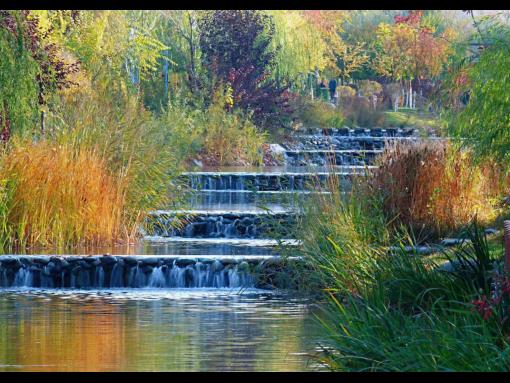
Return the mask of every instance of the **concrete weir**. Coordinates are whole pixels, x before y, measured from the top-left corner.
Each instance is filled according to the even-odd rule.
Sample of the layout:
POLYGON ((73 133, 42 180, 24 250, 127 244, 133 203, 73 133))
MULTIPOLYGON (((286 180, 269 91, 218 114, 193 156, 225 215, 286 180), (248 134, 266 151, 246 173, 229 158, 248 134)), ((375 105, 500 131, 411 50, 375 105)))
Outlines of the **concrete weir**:
POLYGON ((205 255, 184 257, 171 255, 143 256, 118 255, 88 256, 65 255, 61 256, 37 255, 2 255, 0 259, 0 288, 72 288, 83 289, 128 288, 230 288, 265 287, 259 277, 276 271, 283 265, 281 257, 273 256, 229 256, 205 255))

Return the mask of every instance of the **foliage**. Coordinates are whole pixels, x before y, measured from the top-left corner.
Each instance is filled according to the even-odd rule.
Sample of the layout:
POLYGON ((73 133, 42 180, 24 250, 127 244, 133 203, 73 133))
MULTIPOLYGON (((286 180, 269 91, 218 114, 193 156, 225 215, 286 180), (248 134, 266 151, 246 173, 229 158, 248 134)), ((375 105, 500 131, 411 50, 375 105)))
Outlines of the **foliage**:
MULTIPOLYGON (((7 139, 10 134, 11 128, 11 124, 15 131, 22 131, 27 129, 27 127, 32 125, 37 118, 37 108, 38 104, 37 100, 38 92, 37 86, 34 80, 38 72, 38 65, 24 45, 26 43, 20 30, 16 35, 5 26, 8 20, 4 11, 0 16, 0 54, 2 58, 0 61, 0 127, 2 130, 2 139, 7 139)), ((14 30, 23 28, 19 23, 14 22, 11 28, 14 30)))
POLYGON ((340 99, 340 103, 339 105, 342 109, 345 116, 346 124, 349 126, 359 126, 367 128, 383 126, 385 118, 384 114, 375 104, 375 109, 373 101, 365 97, 354 96, 354 97, 340 99))
MULTIPOLYGON (((499 162, 506 165, 509 159, 508 147, 510 143, 510 137, 508 131, 510 99, 507 95, 510 84, 510 78, 507 69, 510 58, 510 47, 508 37, 506 41, 498 42, 484 50, 476 63, 462 66, 454 75, 457 83, 463 91, 469 89, 469 101, 464 109, 455 108, 446 113, 449 119, 448 129, 451 134, 463 139, 463 144, 471 146, 477 158, 494 158, 499 162)), ((508 28, 504 28, 501 32, 508 34, 508 28)))
POLYGON ((329 184, 324 189, 317 186, 317 190, 327 191, 331 194, 315 194, 304 206, 305 211, 299 222, 299 232, 298 236, 303 242, 301 251, 305 258, 309 261, 314 273, 303 274, 306 281, 301 284, 311 289, 324 288, 335 293, 356 291, 366 279, 366 273, 369 269, 369 260, 385 253, 383 247, 389 243, 389 233, 385 223, 385 219, 379 207, 380 201, 376 198, 365 198, 355 182, 353 190, 346 195, 341 192, 340 179, 332 176, 329 184))
POLYGON ((314 126, 328 128, 339 128, 343 127, 345 121, 342 109, 336 108, 332 105, 321 100, 309 100, 303 97, 298 97, 294 109, 299 111, 298 117, 300 121, 302 121, 305 126, 314 126))
POLYGON ((302 11, 290 10, 288 11, 278 10, 268 11, 275 25, 275 33, 271 43, 271 49, 276 53, 275 58, 275 67, 271 75, 275 77, 277 81, 285 81, 283 80, 297 81, 300 75, 305 75, 316 69, 322 71, 326 66, 328 62, 327 55, 327 45, 321 41, 322 36, 320 32, 305 16, 302 11))
MULTIPOLYGON (((487 244, 476 223, 467 228, 470 242, 460 249, 452 249, 447 257, 463 271, 463 261, 471 266, 470 272, 443 272, 439 260, 407 253, 404 247, 412 240, 403 230, 391 230, 381 208, 381 200, 365 197, 354 183, 355 189, 345 197, 340 194, 337 183, 328 188, 333 194, 314 198, 306 205, 301 224, 302 254, 307 262, 303 268, 304 284, 313 290, 323 289, 329 304, 318 317, 323 325, 327 338, 321 343, 322 349, 314 358, 333 371, 506 371, 510 366, 510 350, 505 330, 499 325, 505 316, 496 314, 496 310, 504 310, 505 306, 497 307, 493 304, 505 302, 504 298, 498 302, 485 300, 482 294, 490 294, 486 286, 491 286, 491 271, 494 258, 487 251, 487 244), (482 276, 482 281, 474 283, 473 274, 482 276), (482 317, 491 311, 488 321, 482 317)), ((499 284, 499 293, 504 294, 506 284, 499 284)))
POLYGON ((254 113, 254 117, 260 123, 270 123, 274 117, 281 113, 286 115, 288 107, 288 95, 285 86, 278 86, 269 77, 274 65, 275 52, 270 49, 275 27, 269 16, 258 11, 227 10, 229 11, 208 11, 199 21, 200 38, 203 66, 209 68, 213 82, 218 83, 228 84, 232 87, 233 104, 246 110, 251 109, 254 113))
POLYGON ((56 90, 68 87, 71 83, 67 77, 78 70, 77 62, 69 63, 61 57, 61 53, 55 43, 47 42, 39 30, 40 24, 38 18, 29 11, 0 11, 0 46, 2 61, 0 68, 0 124, 2 140, 7 141, 13 132, 19 133, 32 132, 36 131, 35 126, 40 105, 45 104, 49 95, 56 90))
POLYGON ((422 129, 437 128, 441 128, 441 122, 434 114, 422 112, 419 112, 415 110, 409 110, 401 109, 397 112, 389 111, 384 112, 385 116, 385 127, 402 127, 411 126, 416 127, 422 129))
POLYGON ((70 146, 58 146, 49 142, 43 141, 36 144, 25 142, 16 142, 12 150, 3 157, 0 169, 1 178, 15 186, 11 190, 8 213, 4 220, 4 236, 8 237, 8 243, 12 246, 54 246, 62 248, 69 245, 85 243, 92 244, 105 243, 121 238, 127 229, 123 225, 122 217, 124 213, 127 178, 111 175, 104 159, 97 153, 84 149, 75 152, 70 146))
POLYGON ((415 78, 422 79, 437 76, 446 60, 449 53, 449 46, 448 39, 451 31, 447 30, 441 35, 435 37, 433 27, 422 24, 422 11, 412 11, 406 16, 395 16, 395 24, 380 23, 377 30, 377 37, 378 55, 374 63, 377 71, 387 77, 397 80, 411 80, 415 78))
POLYGON ((383 196, 384 200, 382 207, 387 217, 396 223, 405 225, 418 235, 426 237, 430 235, 439 236, 448 234, 466 224, 475 214, 483 223, 495 218, 498 211, 498 199, 505 191, 506 185, 503 171, 492 163, 479 166, 471 164, 471 152, 461 151, 446 143, 437 142, 435 143, 397 143, 392 146, 387 146, 377 162, 378 166, 370 180, 372 193, 383 196))

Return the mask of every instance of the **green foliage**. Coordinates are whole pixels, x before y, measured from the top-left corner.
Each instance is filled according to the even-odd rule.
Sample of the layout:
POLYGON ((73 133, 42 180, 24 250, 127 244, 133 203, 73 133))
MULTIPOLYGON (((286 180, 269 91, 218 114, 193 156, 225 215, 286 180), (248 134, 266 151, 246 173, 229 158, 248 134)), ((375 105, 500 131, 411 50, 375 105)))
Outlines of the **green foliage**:
MULTIPOLYGON (((105 89, 96 91, 87 90, 68 94, 63 97, 59 112, 48 117, 48 132, 58 143, 70 144, 76 148, 89 148, 99 153, 106 161, 111 172, 115 174, 125 174, 129 181, 129 186, 127 194, 129 220, 135 221, 149 209, 160 207, 167 203, 169 181, 179 172, 179 160, 171 145, 170 134, 163 120, 159 120, 143 109, 137 96, 128 94, 122 99, 105 89)), ((174 190, 171 195, 178 196, 174 190)))
POLYGON ((489 266, 493 265, 494 257, 488 254, 486 242, 476 224, 467 229, 471 243, 447 253, 447 258, 463 272, 450 273, 441 270, 439 260, 408 253, 404 247, 412 241, 405 232, 391 234, 377 202, 354 193, 345 199, 335 192, 332 197, 323 197, 308 204, 302 228, 303 255, 308 264, 302 266, 303 284, 309 288, 325 290, 328 304, 319 318, 328 337, 322 344, 323 348, 316 358, 333 371, 506 371, 510 366, 510 348, 506 337, 493 322, 484 320, 475 310, 471 303, 478 295, 479 286, 488 294, 487 286, 490 282, 489 266), (477 283, 472 283, 477 274, 482 279, 477 283))
MULTIPOLYGON (((467 76, 466 80, 469 85, 470 95, 468 105, 459 111, 455 110, 446 113, 449 120, 448 129, 451 134, 463 139, 463 143, 472 147, 477 158, 494 158, 503 164, 508 164, 510 159, 510 135, 508 127, 510 123, 510 116, 508 112, 510 108, 510 76, 507 69, 510 62, 510 46, 508 38, 506 42, 498 42, 484 50, 476 63, 467 68, 467 76)), ((509 29, 505 29, 507 35, 509 29)))
POLYGON ((33 129, 38 117, 38 89, 35 78, 39 71, 39 67, 37 63, 33 58, 27 46, 31 41, 25 41, 23 31, 24 25, 20 12, 15 11, 14 14, 16 22, 16 35, 7 29, 4 23, 4 15, 0 15, 0 130, 6 129, 10 128, 13 132, 22 133, 33 129))
POLYGON ((302 121, 305 126, 313 126, 329 128, 339 128, 343 127, 345 120, 341 109, 336 108, 332 105, 321 100, 309 100, 303 97, 300 97, 295 108, 298 112, 299 119, 302 121))
POLYGON ((226 109, 232 104, 232 94, 220 87, 213 96, 213 103, 207 107, 199 105, 191 106, 184 104, 181 100, 177 100, 170 104, 167 113, 160 118, 169 125, 170 139, 178 157, 188 160, 199 157, 206 165, 263 165, 263 146, 268 140, 268 134, 259 130, 253 123, 250 117, 237 108, 230 112, 226 109))
POLYGON ((327 45, 322 43, 320 31, 311 24, 304 16, 301 11, 290 11, 274 10, 272 11, 267 11, 272 18, 275 24, 275 35, 271 42, 273 50, 276 52, 276 67, 271 75, 278 79, 282 79, 297 80, 299 75, 305 75, 316 69, 323 70, 327 63, 327 45))

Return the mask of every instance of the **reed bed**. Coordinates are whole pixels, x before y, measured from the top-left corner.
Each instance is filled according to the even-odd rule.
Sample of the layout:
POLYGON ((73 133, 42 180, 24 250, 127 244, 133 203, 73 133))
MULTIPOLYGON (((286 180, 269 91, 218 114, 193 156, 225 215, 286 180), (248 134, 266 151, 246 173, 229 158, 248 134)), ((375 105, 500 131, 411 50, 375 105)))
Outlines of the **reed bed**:
POLYGON ((510 367, 510 338, 507 321, 508 301, 502 300, 490 318, 481 314, 475 303, 494 296, 493 287, 502 266, 501 245, 496 244, 497 252, 491 249, 477 220, 469 220, 477 215, 486 221, 497 213, 496 198, 505 188, 505 175, 497 167, 473 165, 469 160, 469 152, 461 152, 445 144, 430 144, 398 145, 387 150, 379 160, 382 167, 366 176, 354 176, 350 190, 343 189, 339 179, 333 175, 327 183, 316 182, 314 188, 331 194, 318 194, 304 205, 305 213, 301 219, 297 238, 304 242, 299 250, 305 261, 298 266, 296 282, 315 293, 321 293, 326 303, 318 317, 325 331, 321 349, 313 358, 332 371, 508 371, 510 367), (465 245, 431 256, 420 256, 417 252, 409 253, 406 246, 416 242, 413 230, 417 228, 438 234, 455 229, 469 240, 465 245), (448 273, 442 265, 447 260, 456 267, 448 273), (438 211, 438 217, 431 216, 438 211))
POLYGON ((124 214, 126 200, 127 178, 110 173, 106 161, 99 154, 84 148, 76 150, 67 145, 58 145, 45 141, 34 143, 25 142, 15 144, 13 148, 2 157, 0 164, 0 179, 4 180, 4 200, 8 200, 4 207, 6 210, 2 217, 4 246, 8 244, 21 247, 36 245, 58 247, 74 245, 109 243, 124 237, 126 232, 124 214))
POLYGON ((502 168, 493 163, 477 164, 473 163, 470 151, 460 149, 446 142, 399 143, 387 146, 376 162, 379 166, 370 177, 370 193, 382 196, 383 200, 382 208, 389 219, 398 224, 404 224, 415 233, 424 237, 430 236, 437 237, 447 235, 468 222, 476 215, 480 223, 486 223, 494 219, 500 211, 500 198, 507 189, 508 181, 502 168))

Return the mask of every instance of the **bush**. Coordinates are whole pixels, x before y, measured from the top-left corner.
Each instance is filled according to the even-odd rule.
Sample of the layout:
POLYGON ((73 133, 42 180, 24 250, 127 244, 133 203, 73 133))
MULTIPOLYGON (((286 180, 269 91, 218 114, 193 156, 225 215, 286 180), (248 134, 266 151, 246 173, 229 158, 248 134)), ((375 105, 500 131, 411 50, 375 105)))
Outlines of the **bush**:
POLYGON ((447 254, 450 261, 459 265, 465 263, 471 265, 470 273, 443 272, 438 257, 425 257, 407 253, 404 248, 410 240, 403 229, 400 236, 388 225, 378 201, 366 199, 358 189, 363 183, 359 180, 355 185, 356 190, 343 199, 336 185, 331 185, 332 196, 317 197, 307 204, 301 227, 303 231, 299 237, 303 240, 302 254, 306 261, 304 282, 309 288, 324 290, 328 303, 319 317, 327 337, 321 344, 321 351, 314 358, 332 371, 507 371, 510 367, 510 345, 508 341, 508 325, 502 321, 502 311, 508 303, 508 279, 498 288, 504 298, 497 302, 488 301, 485 297, 492 293, 490 286, 494 285, 488 265, 492 265, 495 259, 489 255, 487 244, 476 224, 466 230, 472 242, 459 249, 453 249, 447 254), (390 245, 397 246, 390 253, 390 245), (485 319, 489 311, 493 315, 485 319))
POLYGON ((403 224, 417 234, 436 237, 446 235, 466 224, 476 215, 483 223, 495 218, 498 212, 498 199, 505 190, 506 184, 503 171, 491 163, 476 165, 471 162, 471 155, 469 151, 460 150, 446 142, 422 142, 418 143, 398 143, 392 146, 387 146, 377 161, 378 168, 374 170, 370 182, 370 193, 383 196, 382 208, 387 217, 398 225, 403 224))
POLYGON ((331 194, 314 194, 308 203, 304 204, 304 214, 300 217, 298 237, 303 241, 302 250, 303 256, 310 261, 310 265, 316 273, 303 273, 304 278, 311 279, 301 284, 313 290, 325 288, 333 292, 355 292, 366 282, 371 260, 385 253, 389 243, 389 234, 384 217, 379 207, 380 201, 376 198, 366 198, 360 193, 357 187, 346 195, 341 192, 338 179, 332 177, 325 190, 331 194))
POLYGON ((227 110, 231 106, 229 92, 220 87, 213 96, 213 102, 208 107, 190 106, 178 101, 170 104, 167 113, 161 118, 167 126, 172 144, 178 154, 178 158, 183 158, 188 162, 193 158, 198 158, 206 165, 262 165, 264 157, 263 145, 269 140, 267 133, 259 130, 252 121, 250 116, 237 109, 227 110))
POLYGON ((378 126, 381 127, 384 125, 385 116, 382 110, 374 109, 370 101, 367 97, 360 97, 357 96, 343 99, 341 104, 338 105, 342 108, 345 118, 346 124, 350 126, 358 126, 366 128, 370 128, 378 126))
MULTIPOLYGON (((155 118, 143 108, 138 96, 127 93, 116 93, 107 87, 99 88, 93 89, 87 88, 63 95, 57 110, 48 120, 48 138, 62 145, 69 145, 78 151, 84 148, 97 153, 104 159, 111 174, 124 174, 129 185, 126 194, 126 217, 132 222, 143 220, 143 216, 148 210, 169 205, 168 195, 178 196, 175 180, 181 169, 182 160, 173 149, 170 133, 164 120, 155 118)), ((129 236, 135 236, 134 232, 129 236)))
POLYGON ((298 117, 306 126, 328 128, 339 128, 343 127, 345 121, 342 110, 331 105, 331 104, 318 99, 316 100, 311 100, 301 96, 296 102, 295 109, 299 111, 298 117))

